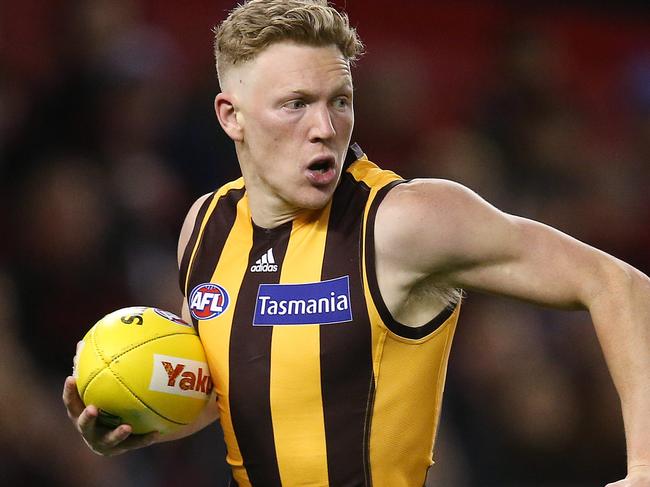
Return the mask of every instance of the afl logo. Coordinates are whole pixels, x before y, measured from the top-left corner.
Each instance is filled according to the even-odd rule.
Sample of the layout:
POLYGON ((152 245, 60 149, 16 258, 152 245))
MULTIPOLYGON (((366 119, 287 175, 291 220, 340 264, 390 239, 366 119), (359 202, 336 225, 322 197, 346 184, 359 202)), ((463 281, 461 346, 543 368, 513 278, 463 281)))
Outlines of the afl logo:
POLYGON ((213 283, 203 283, 196 286, 190 294, 189 303, 189 307, 192 317, 198 320, 208 320, 216 317, 223 313, 227 308, 229 304, 229 297, 227 291, 222 287, 213 283))

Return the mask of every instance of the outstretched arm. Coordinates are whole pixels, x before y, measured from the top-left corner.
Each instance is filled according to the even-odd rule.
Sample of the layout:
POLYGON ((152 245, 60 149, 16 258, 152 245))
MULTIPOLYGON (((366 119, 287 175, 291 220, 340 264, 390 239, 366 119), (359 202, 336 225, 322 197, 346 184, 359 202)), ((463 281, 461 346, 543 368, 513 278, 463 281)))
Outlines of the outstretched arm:
POLYGON ((558 308, 589 310, 610 371, 621 399, 625 424, 628 453, 628 480, 618 486, 650 486, 650 281, 647 276, 625 263, 543 224, 500 212, 465 187, 447 181, 433 180, 418 180, 395 187, 388 195, 379 210, 376 236, 378 261, 403 282, 416 283, 428 278, 440 286, 470 289, 503 295, 558 308))

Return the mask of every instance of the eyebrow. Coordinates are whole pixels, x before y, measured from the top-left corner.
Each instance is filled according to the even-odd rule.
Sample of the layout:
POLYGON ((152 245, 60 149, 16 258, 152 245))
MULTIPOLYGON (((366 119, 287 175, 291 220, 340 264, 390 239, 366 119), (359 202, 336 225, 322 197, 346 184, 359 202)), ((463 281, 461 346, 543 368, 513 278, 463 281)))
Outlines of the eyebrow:
MULTIPOLYGON (((332 88, 331 93, 349 92, 351 93, 354 91, 353 86, 349 83, 342 83, 333 89, 332 88)), ((292 95, 297 95, 305 97, 314 96, 313 92, 303 89, 297 88, 293 88, 288 93, 292 95)))

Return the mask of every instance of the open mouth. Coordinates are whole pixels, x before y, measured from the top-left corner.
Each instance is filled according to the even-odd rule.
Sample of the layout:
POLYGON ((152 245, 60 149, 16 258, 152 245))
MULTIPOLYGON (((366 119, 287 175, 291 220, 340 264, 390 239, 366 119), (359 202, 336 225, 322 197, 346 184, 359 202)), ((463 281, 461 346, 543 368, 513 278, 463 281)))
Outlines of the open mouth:
POLYGON ((308 170, 323 173, 327 172, 329 169, 333 168, 334 164, 334 160, 327 158, 329 159, 324 159, 318 160, 314 162, 308 166, 308 170))
POLYGON ((335 159, 332 157, 325 157, 316 159, 309 164, 306 169, 306 173, 307 177, 311 183, 317 186, 323 186, 328 185, 333 182, 336 177, 336 168, 335 159))

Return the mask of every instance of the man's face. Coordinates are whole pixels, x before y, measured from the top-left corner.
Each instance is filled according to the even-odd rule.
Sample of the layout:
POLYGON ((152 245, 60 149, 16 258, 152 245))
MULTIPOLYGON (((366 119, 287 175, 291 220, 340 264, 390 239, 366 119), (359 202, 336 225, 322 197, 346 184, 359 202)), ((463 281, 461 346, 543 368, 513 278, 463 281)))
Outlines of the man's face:
POLYGON ((229 74, 228 83, 236 95, 237 120, 242 128, 242 138, 238 145, 239 157, 249 193, 254 191, 263 195, 261 199, 283 213, 294 214, 302 209, 316 209, 324 207, 330 199, 337 185, 351 136, 354 120, 352 100, 352 80, 349 63, 336 46, 316 47, 283 42, 271 45, 253 60, 229 74))

